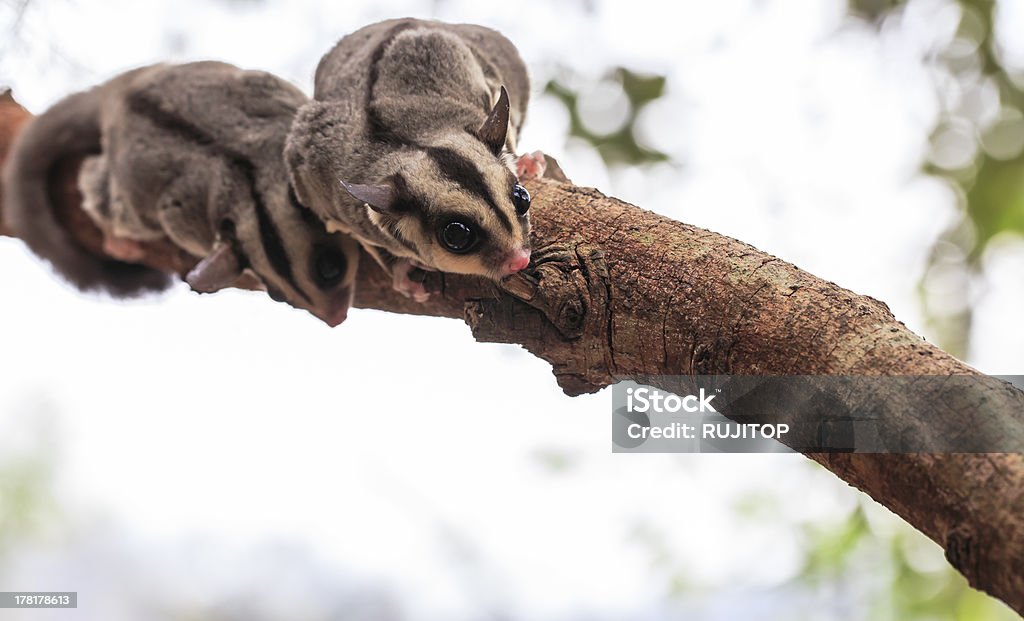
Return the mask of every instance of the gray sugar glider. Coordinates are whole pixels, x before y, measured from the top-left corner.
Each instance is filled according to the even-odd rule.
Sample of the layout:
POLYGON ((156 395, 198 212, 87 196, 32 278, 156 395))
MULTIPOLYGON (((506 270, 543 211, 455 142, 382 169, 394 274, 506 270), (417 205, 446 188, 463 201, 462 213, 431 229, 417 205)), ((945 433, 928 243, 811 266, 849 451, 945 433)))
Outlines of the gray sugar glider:
POLYGON ((4 172, 4 206, 7 222, 35 253, 48 260, 69 282, 84 290, 102 289, 120 298, 166 288, 170 283, 164 273, 130 262, 140 257, 139 242, 166 239, 200 260, 186 278, 194 290, 212 291, 228 286, 246 271, 257 277, 274 299, 307 310, 333 327, 344 320, 350 307, 359 252, 357 242, 346 235, 328 232, 319 218, 295 200, 281 152, 296 110, 309 100, 297 88, 270 74, 215 62, 201 62, 181 65, 155 65, 124 73, 101 85, 62 100, 32 122, 20 134, 4 172), (47 193, 47 177, 54 164, 65 157, 87 155, 78 174, 84 208, 105 234, 105 251, 123 261, 97 257, 76 245, 55 219, 47 193))
POLYGON ((530 196, 515 174, 514 149, 526 112, 530 86, 526 67, 512 43, 498 32, 481 26, 401 18, 372 24, 344 37, 321 61, 316 72, 314 100, 300 108, 287 142, 285 157, 299 200, 327 222, 328 229, 351 233, 392 275, 395 289, 422 302, 430 296, 421 283, 409 279, 410 270, 417 268, 501 279, 526 267, 530 260, 530 196))

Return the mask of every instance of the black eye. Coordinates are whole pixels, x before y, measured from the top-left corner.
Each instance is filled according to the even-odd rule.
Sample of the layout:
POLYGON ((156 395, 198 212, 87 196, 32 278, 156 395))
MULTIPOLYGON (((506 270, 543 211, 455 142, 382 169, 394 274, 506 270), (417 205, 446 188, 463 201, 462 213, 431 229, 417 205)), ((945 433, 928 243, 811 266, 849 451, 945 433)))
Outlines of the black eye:
POLYGON ((447 223, 440 230, 439 234, 440 240, 445 247, 452 252, 459 254, 468 252, 475 246, 478 236, 475 228, 470 225, 460 221, 455 220, 447 223))
POLYGON ((325 248, 317 251, 314 257, 314 268, 316 279, 321 286, 331 286, 336 284, 344 278, 347 266, 347 260, 344 254, 333 249, 325 248))
POLYGON ((526 214, 530 207, 531 199, 529 192, 525 187, 519 184, 515 184, 512 189, 512 200, 518 215, 522 216, 526 214))

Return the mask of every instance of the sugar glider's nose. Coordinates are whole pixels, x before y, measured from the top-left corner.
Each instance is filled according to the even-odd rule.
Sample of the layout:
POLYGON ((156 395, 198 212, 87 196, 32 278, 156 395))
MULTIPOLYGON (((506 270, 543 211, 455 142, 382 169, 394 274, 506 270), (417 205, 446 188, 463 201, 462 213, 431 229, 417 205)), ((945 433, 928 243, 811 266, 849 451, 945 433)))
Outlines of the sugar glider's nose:
POLYGON ((530 250, 524 248, 511 252, 503 265, 503 276, 513 275, 528 266, 531 254, 530 250))
POLYGON ((325 319, 325 323, 332 328, 337 326, 344 322, 347 318, 348 308, 330 313, 325 319))
POLYGON ((342 309, 340 310, 333 310, 329 312, 318 312, 314 314, 326 324, 332 328, 336 327, 342 323, 347 319, 347 309, 342 309))
POLYGON ((347 318, 350 303, 351 293, 345 291, 339 300, 334 300, 336 301, 327 308, 312 313, 329 326, 333 328, 344 322, 347 318))

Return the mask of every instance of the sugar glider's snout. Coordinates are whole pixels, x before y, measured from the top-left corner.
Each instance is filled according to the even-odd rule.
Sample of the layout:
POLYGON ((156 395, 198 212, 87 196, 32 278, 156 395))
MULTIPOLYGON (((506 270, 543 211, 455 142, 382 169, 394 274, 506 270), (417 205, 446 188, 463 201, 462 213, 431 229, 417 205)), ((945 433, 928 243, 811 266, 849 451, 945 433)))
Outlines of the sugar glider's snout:
POLYGON ((311 312, 331 328, 337 327, 347 319, 351 296, 350 291, 342 294, 345 300, 339 300, 334 304, 323 309, 312 310, 311 312))
POLYGON ((510 276, 526 268, 529 264, 531 256, 531 252, 529 248, 521 248, 510 253, 507 257, 502 265, 502 277, 510 276))

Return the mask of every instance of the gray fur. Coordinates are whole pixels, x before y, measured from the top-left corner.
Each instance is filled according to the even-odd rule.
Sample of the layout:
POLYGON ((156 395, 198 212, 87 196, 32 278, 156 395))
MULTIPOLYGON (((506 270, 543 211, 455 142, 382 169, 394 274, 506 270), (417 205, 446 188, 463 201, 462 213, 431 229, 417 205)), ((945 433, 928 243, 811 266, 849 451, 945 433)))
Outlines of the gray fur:
POLYGON ((529 222, 525 216, 517 217, 508 195, 515 177, 506 170, 525 116, 530 87, 526 68, 513 44, 496 31, 481 26, 401 18, 373 24, 344 37, 321 61, 316 71, 314 101, 299 109, 285 151, 292 180, 301 201, 332 226, 356 236, 376 256, 404 258, 433 269, 493 275, 492 263, 515 248, 529 247, 529 222), (385 184, 397 174, 424 188, 417 193, 428 198, 427 213, 411 214, 423 221, 455 201, 464 207, 461 212, 495 231, 486 239, 497 248, 481 248, 477 258, 482 266, 458 264, 438 252, 435 235, 400 235, 410 227, 399 214, 378 209, 376 213, 346 191, 342 184, 385 184), (483 172, 485 185, 495 193, 497 208, 506 213, 483 216, 488 208, 456 179, 444 177, 426 151, 433 146, 451 150, 483 172), (508 90, 510 109, 505 155, 494 155, 474 134, 495 104, 502 85, 508 90), (512 229, 500 230, 499 219, 515 221, 512 229))
MULTIPOLYGON (((207 290, 229 284, 230 270, 249 269, 274 296, 334 324, 343 319, 350 302, 358 252, 355 242, 345 236, 328 233, 320 222, 290 198, 288 176, 280 154, 295 111, 308 100, 297 88, 267 73, 242 70, 223 63, 203 62, 183 65, 156 65, 125 74, 88 92, 76 101, 90 104, 90 114, 65 123, 73 131, 88 133, 98 154, 85 159, 78 179, 85 198, 83 206, 109 238, 142 241, 166 238, 202 262, 189 276, 190 283, 203 283, 195 288, 207 290), (335 284, 318 283, 313 272, 318 252, 342 257, 344 279, 335 284)), ((30 228, 36 220, 33 203, 14 191, 11 203, 16 222, 30 228)), ((54 241, 41 254, 49 258, 67 244, 62 236, 50 235, 54 241)), ((57 268, 80 287, 82 279, 62 264, 57 268)), ((11 179, 20 177, 17 167, 9 172, 11 179)), ((117 294, 107 281, 100 284, 117 294)), ((39 119, 47 123, 49 112, 39 119)))

